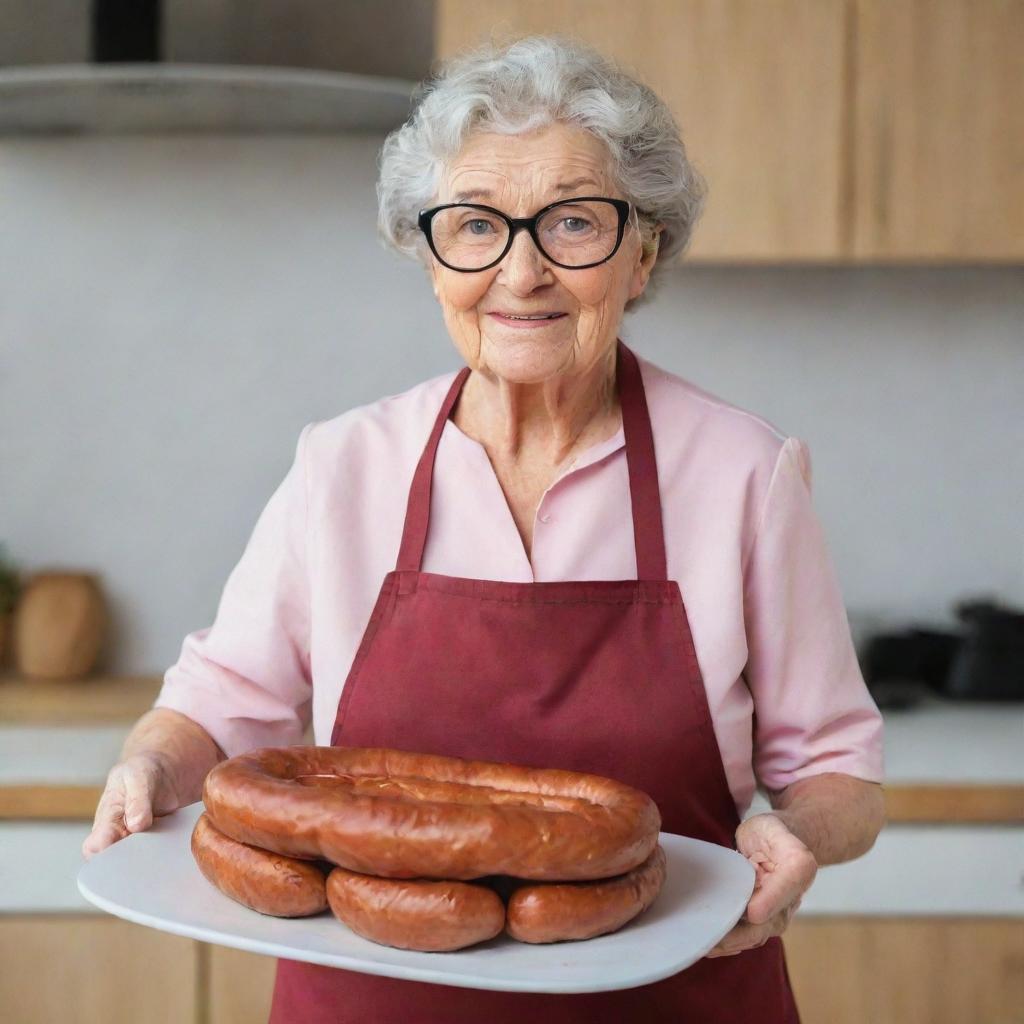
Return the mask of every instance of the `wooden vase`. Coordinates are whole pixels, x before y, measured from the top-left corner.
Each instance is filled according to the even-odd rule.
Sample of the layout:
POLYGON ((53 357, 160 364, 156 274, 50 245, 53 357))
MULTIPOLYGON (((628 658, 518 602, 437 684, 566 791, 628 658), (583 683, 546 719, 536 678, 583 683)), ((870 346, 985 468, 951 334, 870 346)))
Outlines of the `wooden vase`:
POLYGON ((14 615, 13 646, 17 671, 26 676, 51 679, 73 678, 87 674, 94 667, 104 636, 107 620, 106 604, 97 576, 85 573, 43 572, 32 577, 23 590, 14 615))

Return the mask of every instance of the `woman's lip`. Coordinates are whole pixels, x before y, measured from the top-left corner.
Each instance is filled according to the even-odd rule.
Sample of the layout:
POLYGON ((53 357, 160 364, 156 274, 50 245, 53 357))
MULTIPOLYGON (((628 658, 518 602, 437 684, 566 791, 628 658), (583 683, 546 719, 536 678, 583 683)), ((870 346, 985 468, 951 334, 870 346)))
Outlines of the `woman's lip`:
POLYGON ((512 319, 502 314, 495 312, 487 314, 493 317, 499 322, 515 328, 533 328, 542 325, 549 324, 565 317, 567 314, 561 313, 554 317, 547 317, 539 319, 527 320, 520 320, 512 319))

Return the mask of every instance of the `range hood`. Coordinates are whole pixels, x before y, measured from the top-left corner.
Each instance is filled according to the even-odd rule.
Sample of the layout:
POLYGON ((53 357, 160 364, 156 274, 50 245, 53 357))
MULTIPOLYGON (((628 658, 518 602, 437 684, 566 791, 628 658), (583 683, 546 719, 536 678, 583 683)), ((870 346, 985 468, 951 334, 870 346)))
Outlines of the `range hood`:
POLYGON ((401 124, 409 114, 412 83, 341 72, 319 72, 267 67, 226 67, 179 64, 162 65, 125 64, 114 67, 102 65, 66 65, 0 70, 0 136, 73 133, 258 132, 385 132, 401 124))
POLYGON ((432 46, 433 4, 424 0, 326 2, 319 0, 42 0, 14 0, 0 12, 0 136, 193 132, 244 133, 321 132, 387 132, 409 116, 415 81, 428 75, 432 46))

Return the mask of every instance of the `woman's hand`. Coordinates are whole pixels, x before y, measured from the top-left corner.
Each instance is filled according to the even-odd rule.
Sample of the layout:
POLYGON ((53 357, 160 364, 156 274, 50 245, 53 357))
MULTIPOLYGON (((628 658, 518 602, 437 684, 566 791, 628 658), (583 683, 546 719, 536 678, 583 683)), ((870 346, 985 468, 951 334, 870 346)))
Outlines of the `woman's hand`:
POLYGON ((105 789, 98 804, 92 831, 83 843, 81 850, 86 859, 130 834, 147 829, 155 816, 168 814, 200 799, 205 776, 214 765, 225 758, 224 753, 201 725, 175 710, 161 707, 149 710, 137 722, 126 739, 118 762, 109 772, 105 789))
POLYGON ((753 816, 742 822, 736 833, 738 851, 749 859, 756 869, 755 889, 742 919, 707 955, 711 957, 729 956, 764 945, 770 938, 784 932, 816 875, 818 866, 815 857, 808 847, 792 833, 780 817, 772 812, 753 816))
POLYGON ((106 786, 97 807, 92 830, 80 849, 86 859, 130 834, 149 828, 155 815, 169 814, 183 805, 171 774, 157 755, 140 753, 128 757, 114 765, 108 774, 106 786))

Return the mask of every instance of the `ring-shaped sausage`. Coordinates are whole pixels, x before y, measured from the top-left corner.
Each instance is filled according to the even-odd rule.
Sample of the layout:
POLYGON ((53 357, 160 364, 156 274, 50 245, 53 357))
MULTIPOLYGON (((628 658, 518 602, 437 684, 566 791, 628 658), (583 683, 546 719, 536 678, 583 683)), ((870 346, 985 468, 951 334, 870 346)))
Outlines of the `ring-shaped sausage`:
POLYGON ((644 862, 657 845, 661 817, 654 801, 640 790, 597 775, 376 748, 295 746, 263 749, 233 757, 214 766, 205 780, 203 797, 207 812, 219 831, 238 841, 292 857, 325 860, 357 872, 387 878, 473 879, 488 875, 510 875, 525 879, 569 881, 605 878, 625 873, 644 862))

